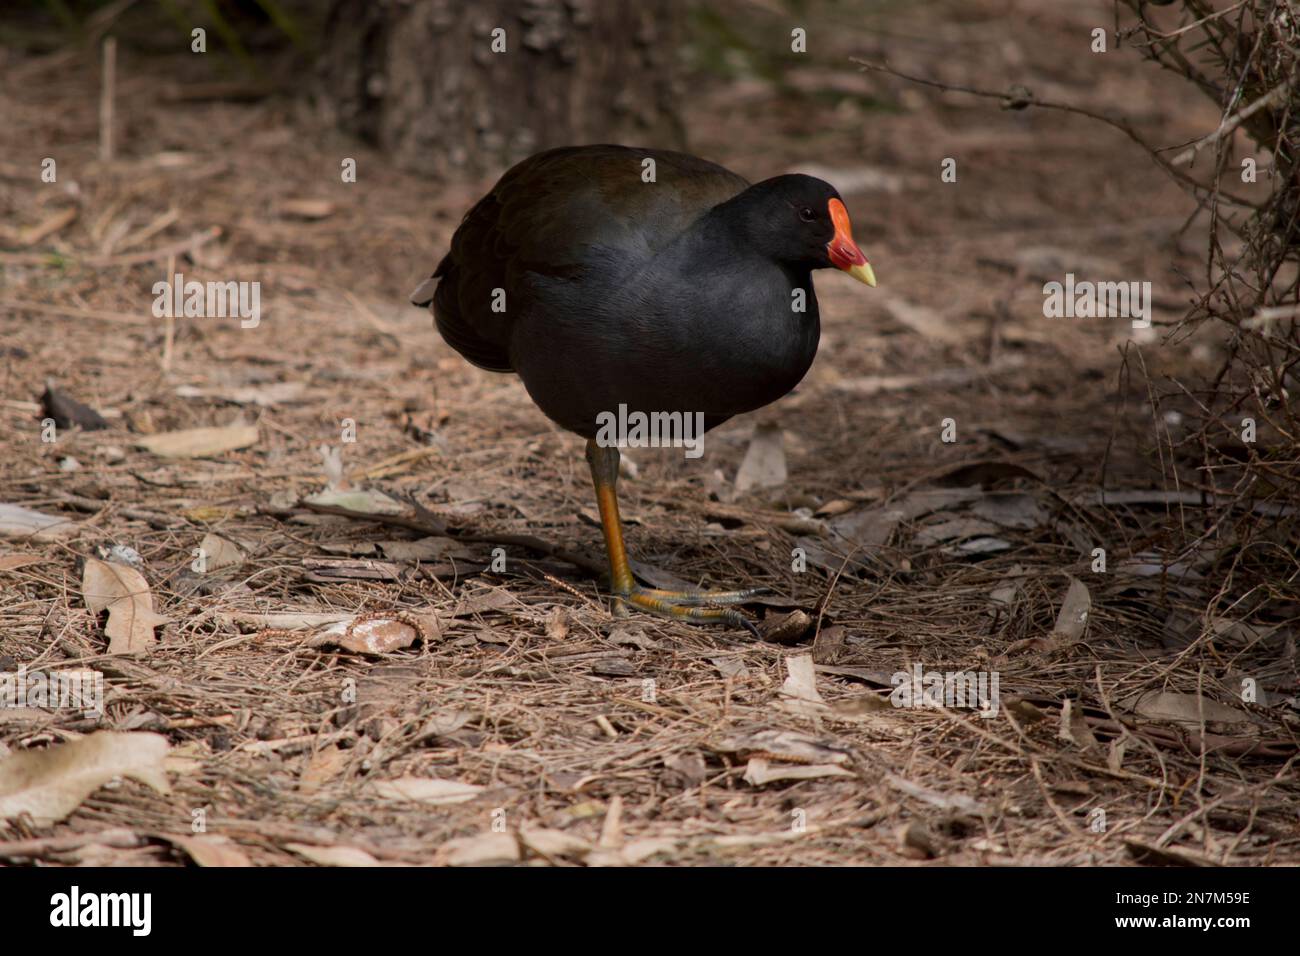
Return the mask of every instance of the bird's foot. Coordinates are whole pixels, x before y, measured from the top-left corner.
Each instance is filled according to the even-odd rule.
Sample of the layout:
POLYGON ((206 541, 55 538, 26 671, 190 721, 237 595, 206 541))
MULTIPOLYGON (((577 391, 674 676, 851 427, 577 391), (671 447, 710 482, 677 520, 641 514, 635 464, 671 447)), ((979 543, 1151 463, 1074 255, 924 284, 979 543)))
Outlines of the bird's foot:
POLYGON ((756 597, 771 593, 771 589, 765 587, 724 591, 696 590, 677 591, 643 587, 634 584, 630 589, 615 594, 615 609, 625 609, 629 606, 660 616, 697 623, 725 623, 748 629, 756 637, 760 636, 754 623, 738 611, 721 605, 739 604, 756 597))

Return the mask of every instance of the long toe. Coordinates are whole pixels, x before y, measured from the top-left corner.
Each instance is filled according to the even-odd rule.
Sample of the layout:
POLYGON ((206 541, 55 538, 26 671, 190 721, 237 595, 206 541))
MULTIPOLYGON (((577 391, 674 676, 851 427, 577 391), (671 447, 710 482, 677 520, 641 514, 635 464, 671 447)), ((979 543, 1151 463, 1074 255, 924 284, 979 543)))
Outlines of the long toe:
MULTIPOLYGON (((664 594, 678 596, 682 592, 666 592, 637 588, 626 595, 616 595, 616 602, 632 606, 647 612, 672 619, 697 623, 722 623, 744 628, 757 638, 758 634, 755 624, 739 612, 730 608, 694 606, 680 601, 671 601, 659 596, 664 594)), ((735 592, 718 592, 726 594, 749 594, 748 590, 735 592)))
POLYGON ((773 593, 771 589, 764 586, 746 589, 732 590, 668 590, 652 588, 639 588, 638 592, 654 598, 667 604, 689 607, 738 604, 773 593))

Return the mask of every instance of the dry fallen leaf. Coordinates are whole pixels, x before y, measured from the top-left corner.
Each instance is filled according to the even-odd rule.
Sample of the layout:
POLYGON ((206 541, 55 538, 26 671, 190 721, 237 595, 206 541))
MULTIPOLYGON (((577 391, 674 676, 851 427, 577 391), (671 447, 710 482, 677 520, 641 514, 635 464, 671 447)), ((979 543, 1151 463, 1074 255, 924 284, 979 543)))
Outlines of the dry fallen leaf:
POLYGON ((185 852, 200 867, 249 867, 253 865, 251 861, 239 846, 227 837, 215 834, 197 834, 191 835, 163 834, 164 838, 185 852))
POLYGON ((37 826, 49 826, 65 818, 99 787, 118 777, 131 777, 165 794, 170 791, 163 763, 170 745, 165 737, 154 733, 98 731, 88 736, 46 748, 17 751, 0 760, 0 819, 12 819, 24 813, 29 813, 37 826))
POLYGON ((785 485, 787 478, 787 469, 783 441, 783 433, 778 425, 764 424, 757 427, 736 475, 735 486, 737 491, 743 493, 755 488, 770 488, 785 485))
POLYGON ((897 833, 900 851, 906 856, 915 859, 928 859, 938 857, 942 852, 942 844, 935 833, 922 821, 914 820, 899 826, 897 833))
POLYGON ((833 663, 838 657, 845 642, 848 633, 845 627, 838 625, 833 625, 821 629, 815 636, 812 649, 812 654, 815 664, 826 664, 833 663))
POLYGON ((95 614, 108 610, 108 620, 104 632, 109 638, 108 654, 135 653, 150 649, 156 642, 154 628, 166 623, 168 619, 154 612, 153 597, 148 584, 138 570, 125 565, 88 558, 85 563, 82 581, 83 598, 88 608, 95 614))
POLYGON ((408 509, 403 503, 377 490, 348 489, 326 490, 302 499, 305 504, 339 508, 360 514, 375 514, 394 515, 403 513, 408 509))
POLYGON ((1062 703, 1058 735, 1060 739, 1073 743, 1083 750, 1090 751, 1098 747, 1098 741, 1081 710, 1076 707, 1073 700, 1066 698, 1062 703))
POLYGON ((74 533, 77 529, 77 522, 31 510, 17 505, 0 503, 0 537, 28 538, 38 540, 48 540, 74 533))
POLYGON ((286 199, 279 203, 279 211, 284 216, 308 220, 317 220, 329 217, 335 210, 335 205, 332 201, 324 199, 305 199, 286 199))
POLYGON ((1254 718, 1247 712, 1200 695, 1162 691, 1145 693, 1122 701, 1120 706, 1151 720, 1170 721, 1180 723, 1192 728, 1199 727, 1203 718, 1205 722, 1233 723, 1254 723, 1254 718))
POLYGON ((936 523, 927 525, 919 529, 914 538, 915 544, 920 547, 930 547, 943 542, 955 541, 992 535, 997 531, 997 525, 977 518, 965 517, 950 517, 936 523))
POLYGON ((761 638, 768 643, 787 645, 798 643, 812 627, 814 621, 802 610, 797 608, 786 614, 772 614, 761 622, 758 627, 761 638))
POLYGON ((833 739, 819 738, 793 731, 781 730, 763 730, 750 733, 743 733, 721 739, 712 745, 714 750, 743 757, 753 755, 805 764, 826 763, 846 763, 849 758, 848 750, 833 739))
POLYGON ((438 849, 438 860, 447 866, 477 866, 508 865, 519 861, 521 857, 519 841, 510 832, 494 832, 490 831, 479 835, 449 840, 438 849))
POLYGON ((200 550, 203 557, 205 570, 210 572, 223 567, 239 565, 244 559, 244 553, 236 544, 224 538, 208 532, 204 537, 200 545, 200 550))
POLYGON ((237 624, 251 626, 259 629, 294 630, 314 628, 328 624, 351 620, 355 616, 349 613, 292 612, 270 613, 265 614, 248 612, 225 612, 217 614, 217 619, 224 624, 237 624))
POLYGON ((37 555, 14 553, 0 554, 0 572, 14 571, 40 562, 44 559, 37 555))
POLYGON ((1111 741, 1107 755, 1107 765, 1110 770, 1118 773, 1122 768, 1124 759, 1131 739, 1129 734, 1126 732, 1111 741))
POLYGON ((344 867, 374 867, 387 865, 360 848, 342 845, 326 846, 298 843, 287 843, 285 848, 318 865, 344 867))
POLYGON ((327 626, 307 642, 310 647, 333 646, 356 653, 378 655, 409 647, 420 634, 412 624, 390 619, 365 619, 339 622, 327 626))
POLYGON ((830 776, 853 776, 852 772, 840 766, 833 764, 807 765, 802 764, 792 765, 772 765, 767 759, 757 758, 750 758, 743 780, 754 786, 761 786, 775 781, 786 780, 804 780, 830 776))
POLYGON ((1053 633, 1053 637, 1060 645, 1068 645, 1076 642, 1083 636, 1091 609, 1091 599, 1087 586, 1077 579, 1072 579, 1060 608, 1053 633))
POLYGON ((260 436, 256 425, 233 425, 224 427, 206 427, 159 433, 138 437, 135 442, 137 446, 162 457, 177 458, 190 458, 209 457, 248 447, 256 443, 260 436))
POLYGON ((594 848, 593 844, 582 838, 557 829, 539 828, 535 829, 523 826, 519 834, 519 840, 523 847, 539 855, 551 858, 571 856, 581 856, 591 852, 594 848))
POLYGON ((474 799, 485 788, 457 781, 431 778, 407 777, 375 782, 371 789, 381 799, 397 800, 439 805, 462 803, 474 799))
POLYGON ((176 396, 186 398, 207 398, 214 397, 238 404, 268 407, 280 404, 289 404, 300 401, 306 384, 296 381, 271 383, 264 385, 239 387, 230 389, 194 387, 182 385, 175 389, 176 396))
POLYGON ((711 663, 716 667, 724 678, 732 678, 741 679, 749 676, 749 670, 742 659, 738 657, 715 657, 710 659, 711 663))
POLYGON ((428 536, 414 541, 383 541, 372 543, 371 549, 382 552, 382 556, 390 560, 404 562, 412 562, 419 561, 427 563, 452 559, 470 559, 475 555, 470 549, 450 538, 434 536, 428 536))
POLYGON ((785 657, 788 675, 780 691, 783 699, 777 704, 782 709, 799 716, 809 717, 824 716, 829 713, 829 709, 816 688, 815 667, 811 653, 785 657))
POLYGON ((326 783, 340 775, 346 768, 354 752, 335 747, 327 747, 312 755, 307 762, 300 776, 299 791, 306 794, 314 793, 326 783))
POLYGON ((983 804, 961 793, 944 793, 913 782, 895 774, 890 773, 885 775, 885 782, 892 788, 948 813, 954 813, 982 816, 990 812, 983 804))
POLYGON ((1047 522, 1049 514, 1034 495, 1023 492, 993 492, 973 503, 971 510, 980 517, 988 520, 1001 527, 1017 529, 1032 529, 1041 526, 1047 522))
POLYGON ((639 840, 631 841, 617 848, 606 848, 598 847, 588 854, 584 862, 591 867, 622 866, 634 866, 657 854, 670 854, 677 850, 680 841, 672 838, 645 838, 639 840))
POLYGON ((451 614, 452 617, 459 617, 482 613, 494 610, 499 610, 517 603, 513 595, 505 589, 492 587, 485 587, 474 591, 463 592, 451 614))

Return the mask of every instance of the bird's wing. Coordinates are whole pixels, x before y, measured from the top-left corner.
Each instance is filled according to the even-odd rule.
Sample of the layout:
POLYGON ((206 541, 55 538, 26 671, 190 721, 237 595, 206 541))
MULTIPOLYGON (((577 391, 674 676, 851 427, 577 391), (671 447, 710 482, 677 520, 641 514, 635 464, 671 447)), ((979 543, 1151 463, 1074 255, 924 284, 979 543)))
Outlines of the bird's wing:
POLYGON ((585 269, 598 262, 610 269, 635 266, 677 236, 707 210, 748 187, 746 180, 711 162, 681 153, 616 146, 588 146, 554 149, 528 158, 508 171, 467 214, 451 240, 451 248, 432 275, 411 297, 414 305, 431 305, 442 337, 472 363, 494 371, 511 371, 508 349, 511 318, 529 305, 531 290, 528 274, 561 280, 580 279, 585 269), (505 295, 504 311, 493 311, 498 289, 505 295))

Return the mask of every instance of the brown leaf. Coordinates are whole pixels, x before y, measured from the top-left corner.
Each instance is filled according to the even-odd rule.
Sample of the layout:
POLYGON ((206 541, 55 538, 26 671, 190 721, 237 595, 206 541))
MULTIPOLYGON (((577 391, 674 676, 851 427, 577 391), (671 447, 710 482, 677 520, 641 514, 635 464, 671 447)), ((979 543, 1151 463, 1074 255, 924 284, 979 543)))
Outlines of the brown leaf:
POLYGON ((217 619, 225 624, 246 625, 261 629, 290 630, 309 629, 352 619, 353 615, 346 612, 283 612, 266 614, 247 612, 224 612, 217 615, 217 619))
POLYGON ((287 843, 285 848, 318 865, 342 867, 375 867, 387 865, 364 850, 356 847, 342 845, 326 846, 298 843, 287 843))
POLYGON ((108 610, 108 620, 104 632, 109 639, 108 654, 128 654, 148 650, 156 644, 154 629, 169 620, 153 611, 153 597, 148 584, 140 572, 126 565, 87 558, 83 569, 82 592, 87 607, 95 614, 108 610))
POLYGON ((1091 598, 1087 586, 1077 579, 1071 579, 1070 583, 1058 614, 1052 637, 1060 645, 1064 646, 1077 642, 1084 633, 1091 610, 1091 598))
POLYGON ((916 859, 925 859, 937 857, 942 853, 942 843, 937 837, 923 822, 915 820, 899 826, 898 839, 901 852, 908 857, 916 859))
POLYGON ((473 800, 483 791, 483 787, 452 780, 408 776, 391 780, 375 782, 372 786, 373 792, 382 799, 416 802, 434 805, 456 804, 473 800))
POLYGON ((848 749, 831 739, 824 739, 793 731, 763 730, 726 737, 712 745, 718 752, 734 754, 739 757, 760 756, 797 763, 811 764, 822 763, 846 763, 849 759, 848 749))
POLYGON ((539 855, 551 858, 584 856, 595 848, 589 841, 561 830, 542 828, 535 829, 525 826, 519 832, 519 840, 523 847, 539 855))
POLYGON ((136 439, 135 444, 156 455, 173 458, 194 458, 209 457, 248 447, 256 443, 260 436, 256 425, 233 425, 225 427, 205 427, 146 435, 136 439))
POLYGON ((165 839, 181 849, 200 867, 249 867, 253 865, 251 861, 239 846, 227 837, 214 834, 181 835, 175 834, 164 834, 165 839))
POLYGON ((749 760, 743 780, 754 786, 762 786, 772 782, 784 780, 805 780, 831 776, 853 776, 852 772, 835 764, 791 765, 772 765, 768 760, 756 757, 749 760))
POLYGON ((14 571, 40 562, 45 559, 37 555, 16 553, 0 554, 0 572, 14 571))
POLYGON ((333 214, 336 208, 332 201, 324 199, 288 199, 282 201, 279 205, 280 214, 287 217, 311 220, 318 220, 326 218, 333 214))
POLYGON ((1221 703, 1205 696, 1164 691, 1157 692, 1153 691, 1133 697, 1121 702, 1121 706, 1151 720, 1170 721, 1180 723, 1191 728, 1198 728, 1202 721, 1224 723, 1254 723, 1254 718, 1246 711, 1221 703))
POLYGON ((779 426, 772 424, 762 424, 757 427, 737 472, 735 480, 736 491, 743 493, 756 488, 771 488, 783 486, 788 478, 782 431, 779 426))
POLYGON ((208 532, 204 537, 200 545, 200 550, 203 556, 205 570, 209 572, 228 566, 236 566, 244 561, 244 553, 236 544, 224 538, 208 532))
POLYGON ((517 603, 515 598, 507 591, 501 588, 488 587, 465 593, 463 592, 451 614, 452 617, 460 617, 502 609, 517 603))
POLYGON ((449 840, 440 847, 437 854, 439 861, 449 866, 479 866, 506 865, 520 861, 521 855, 520 845, 515 835, 508 832, 496 832, 490 831, 483 834, 449 840))
POLYGON ((346 768, 354 752, 335 747, 327 747, 312 755, 307 762, 300 776, 299 783, 299 791, 306 794, 314 793, 327 783, 339 776, 346 768))
POLYGON ((788 675, 780 691, 782 699, 777 706, 798 716, 810 717, 827 715, 829 709, 816 688, 815 669, 812 656, 807 654, 789 656, 785 658, 788 675))
POLYGON ((242 405, 256 405, 262 407, 269 407, 279 404, 291 404, 303 401, 302 394, 306 386, 301 380, 300 381, 275 382, 264 385, 239 387, 226 389, 218 388, 203 388, 192 386, 178 386, 174 391, 180 398, 216 398, 242 405))
POLYGON ((832 664, 838 657, 847 637, 847 630, 843 626, 837 625, 821 628, 815 637, 812 650, 813 659, 816 664, 832 664))
POLYGON ((24 813, 29 813, 37 826, 49 826, 67 817, 93 792, 113 779, 125 776, 139 781, 162 793, 170 791, 163 763, 170 745, 165 737, 154 733, 98 731, 88 736, 42 749, 20 750, 0 759, 0 819, 12 819, 24 813))
POLYGON ((310 647, 333 646, 356 653, 372 655, 380 655, 411 646, 419 635, 417 629, 410 624, 398 620, 369 618, 338 622, 327 626, 307 642, 310 647))
POLYGON ((763 620, 758 627, 761 638, 768 643, 788 645, 797 643, 802 640, 813 624, 812 619, 802 610, 796 609, 788 613, 772 615, 763 620))
POLYGON ((1066 698, 1062 703, 1058 735, 1060 739, 1073 743, 1080 748, 1089 752, 1098 746, 1098 741, 1081 710, 1077 708, 1073 700, 1066 698))
POLYGON ((409 509, 403 503, 377 490, 351 489, 326 490, 302 499, 304 504, 317 505, 343 509, 360 514, 373 514, 394 515, 401 514, 409 509))
POLYGON ((77 532, 78 523, 64 518, 52 516, 16 505, 0 503, 0 537, 11 537, 38 540, 48 540, 77 532))

